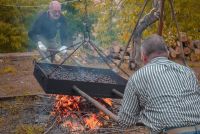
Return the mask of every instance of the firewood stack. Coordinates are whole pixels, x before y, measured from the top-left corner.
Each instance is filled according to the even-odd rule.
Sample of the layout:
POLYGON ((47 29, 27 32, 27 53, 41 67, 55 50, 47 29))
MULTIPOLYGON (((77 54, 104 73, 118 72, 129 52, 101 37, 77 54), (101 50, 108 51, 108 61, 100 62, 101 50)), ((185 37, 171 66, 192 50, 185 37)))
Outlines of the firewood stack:
POLYGON ((170 57, 173 59, 180 58, 181 56, 181 42, 183 45, 183 52, 185 56, 186 60, 192 61, 197 62, 195 61, 200 61, 200 40, 193 40, 193 41, 189 39, 188 38, 186 34, 187 33, 181 32, 180 35, 180 41, 176 41, 175 43, 171 44, 169 44, 168 49, 169 47, 170 57))
MULTIPOLYGON (((183 50, 186 60, 195 62, 200 61, 200 40, 191 40, 187 37, 186 33, 182 32, 181 31, 181 36, 180 41, 173 41, 173 43, 168 44, 168 48, 170 53, 170 58, 173 59, 181 58, 181 41, 183 45, 183 50)), ((110 56, 109 57, 113 58, 116 63, 119 63, 125 50, 125 47, 116 42, 113 42, 111 47, 109 48, 109 52, 106 53, 110 56)), ((127 62, 129 61, 131 50, 130 46, 124 56, 124 61, 127 62)))
MULTIPOLYGON (((118 64, 120 61, 125 50, 125 47, 120 45, 119 43, 115 42, 113 42, 111 47, 109 48, 109 52, 107 52, 108 56, 112 58, 113 60, 114 58, 114 62, 118 64)), ((131 49, 132 48, 128 47, 126 52, 124 56, 124 61, 127 63, 128 62, 130 57, 131 49)))

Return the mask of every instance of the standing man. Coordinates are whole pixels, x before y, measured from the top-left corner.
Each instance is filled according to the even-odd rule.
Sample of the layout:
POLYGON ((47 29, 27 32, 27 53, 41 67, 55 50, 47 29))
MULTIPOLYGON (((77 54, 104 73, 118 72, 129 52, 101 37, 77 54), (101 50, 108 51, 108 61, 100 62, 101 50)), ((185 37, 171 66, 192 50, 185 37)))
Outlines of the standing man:
MULTIPOLYGON (((32 41, 37 44, 37 47, 43 59, 44 58, 51 54, 47 51, 50 50, 62 50, 63 53, 65 53, 67 42, 67 26, 66 21, 64 17, 61 13, 61 6, 60 2, 56 1, 52 1, 49 6, 49 7, 48 11, 41 14, 38 18, 33 25, 31 29, 28 33, 28 35, 32 41), (60 38, 60 44, 62 45, 61 49, 60 46, 56 41, 56 37, 58 32, 59 32, 60 38)), ((53 62, 48 59, 48 58, 44 61, 49 62, 53 62)), ((50 53, 53 55, 55 54, 50 53)), ((55 52, 56 51, 52 52, 55 53, 55 52)))
POLYGON ((158 133, 163 131, 164 129, 173 134, 177 133, 180 134, 196 134, 200 134, 200 86, 194 72, 189 68, 176 63, 172 61, 168 60, 168 51, 164 39, 158 35, 154 35, 144 40, 141 47, 141 59, 145 65, 145 66, 135 72, 133 76, 129 80, 126 87, 123 99, 122 105, 118 114, 119 120, 119 124, 125 128, 132 126, 137 122, 142 122, 146 126, 150 128, 152 133, 158 133))

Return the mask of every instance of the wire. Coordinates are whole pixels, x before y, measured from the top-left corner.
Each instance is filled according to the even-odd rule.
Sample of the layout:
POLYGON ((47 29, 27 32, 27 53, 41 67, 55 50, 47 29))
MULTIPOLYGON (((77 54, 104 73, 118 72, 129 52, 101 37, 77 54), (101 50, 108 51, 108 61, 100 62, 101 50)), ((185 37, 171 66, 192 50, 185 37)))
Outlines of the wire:
MULTIPOLYGON (((46 4, 31 6, 27 5, 19 5, 18 3, 16 4, 0 4, 0 6, 5 7, 15 7, 28 8, 34 8, 42 7, 46 7, 50 6, 46 4)), ((79 1, 81 0, 69 0, 71 1, 66 1, 61 3, 61 5, 65 5, 65 4, 79 1)))

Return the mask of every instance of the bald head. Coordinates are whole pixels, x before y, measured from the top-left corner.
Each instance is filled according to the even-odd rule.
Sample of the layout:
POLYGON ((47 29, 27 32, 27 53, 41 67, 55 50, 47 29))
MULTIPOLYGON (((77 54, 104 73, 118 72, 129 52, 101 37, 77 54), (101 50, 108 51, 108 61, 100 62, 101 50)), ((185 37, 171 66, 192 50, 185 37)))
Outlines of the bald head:
POLYGON ((54 19, 58 19, 60 17, 61 13, 61 6, 60 2, 59 2, 55 0, 53 1, 49 4, 49 13, 51 18, 54 19))
MULTIPOLYGON (((144 58, 144 56, 148 59, 150 60, 151 59, 155 57, 163 56, 167 57, 165 56, 168 56, 168 53, 167 46, 163 38, 160 36, 156 34, 153 35, 149 37, 144 40, 141 46, 141 55, 142 53, 141 57, 144 58)), ((143 58, 142 60, 144 60, 143 58)))

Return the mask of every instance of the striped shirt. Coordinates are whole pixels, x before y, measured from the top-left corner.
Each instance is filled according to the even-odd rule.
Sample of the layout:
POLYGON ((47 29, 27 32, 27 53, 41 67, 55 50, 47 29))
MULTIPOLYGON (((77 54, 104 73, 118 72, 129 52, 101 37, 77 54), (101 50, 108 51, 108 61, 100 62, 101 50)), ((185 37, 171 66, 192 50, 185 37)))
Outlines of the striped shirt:
POLYGON ((119 124, 123 127, 129 127, 133 125, 138 121, 143 123, 153 131, 158 132, 165 128, 176 127, 189 126, 197 124, 200 124, 200 86, 196 77, 193 71, 189 68, 181 65, 169 60, 164 57, 157 57, 152 60, 145 66, 137 71, 129 80, 126 87, 122 103, 122 105, 118 114, 119 120, 119 124))

